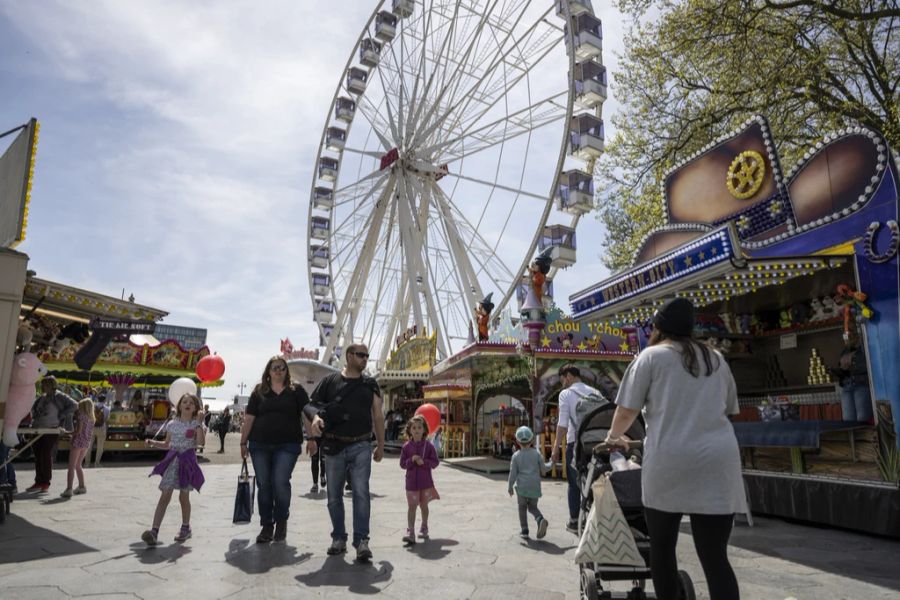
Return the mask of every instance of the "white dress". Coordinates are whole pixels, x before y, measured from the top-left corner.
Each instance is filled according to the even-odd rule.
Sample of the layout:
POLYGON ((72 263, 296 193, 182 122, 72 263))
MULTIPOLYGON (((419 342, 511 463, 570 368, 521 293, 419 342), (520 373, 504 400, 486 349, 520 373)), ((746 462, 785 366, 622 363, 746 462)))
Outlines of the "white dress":
MULTIPOLYGON (((644 349, 627 369, 619 388, 616 404, 643 412, 647 427, 642 475, 643 506, 662 511, 676 513, 720 514, 747 513, 738 442, 727 415, 739 413, 736 387, 731 371, 721 354, 711 351, 719 363, 718 369, 709 376, 694 377, 683 367, 681 351, 675 346, 664 343, 644 349)), ((698 349, 698 357, 701 374, 706 370, 698 349)))

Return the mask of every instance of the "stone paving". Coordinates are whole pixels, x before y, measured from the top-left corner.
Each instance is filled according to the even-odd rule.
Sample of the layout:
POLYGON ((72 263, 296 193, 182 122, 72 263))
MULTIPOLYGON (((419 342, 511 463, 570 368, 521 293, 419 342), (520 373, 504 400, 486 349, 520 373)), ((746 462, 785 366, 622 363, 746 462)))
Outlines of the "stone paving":
MULTIPOLYGON (((224 455, 208 454, 203 457, 207 483, 202 493, 192 495, 194 537, 181 545, 171 542, 181 521, 178 503, 173 500, 160 534, 163 546, 148 550, 138 537, 149 526, 156 500, 158 478, 148 479, 148 465, 119 461, 87 472, 88 494, 65 500, 58 497, 66 472, 57 469, 49 495, 19 494, 5 525, 0 525, 0 598, 7 600, 82 598, 124 599, 193 598, 339 598, 372 594, 399 599, 413 597, 443 599, 495 598, 578 599, 578 570, 573 563, 576 538, 565 531, 565 484, 546 481, 541 507, 551 524, 545 540, 520 541, 514 500, 507 496, 504 476, 488 476, 443 465, 434 474, 442 499, 432 505, 431 539, 406 549, 402 544, 406 509, 402 474, 395 455, 372 467, 373 510, 371 547, 375 556, 371 564, 355 564, 352 553, 337 557, 326 556, 330 528, 324 493, 308 494, 311 481, 307 457, 295 468, 292 510, 287 544, 266 546, 253 544, 258 525, 231 525, 231 515, 238 467, 233 447, 224 455)), ((756 517, 755 527, 737 526, 730 551, 745 600, 899 598, 900 584, 897 568, 900 545, 896 541, 756 517)), ((687 523, 678 545, 681 564, 694 578, 699 598, 708 598, 702 573, 693 552, 687 523)), ((19 486, 28 487, 31 465, 19 463, 19 486)))

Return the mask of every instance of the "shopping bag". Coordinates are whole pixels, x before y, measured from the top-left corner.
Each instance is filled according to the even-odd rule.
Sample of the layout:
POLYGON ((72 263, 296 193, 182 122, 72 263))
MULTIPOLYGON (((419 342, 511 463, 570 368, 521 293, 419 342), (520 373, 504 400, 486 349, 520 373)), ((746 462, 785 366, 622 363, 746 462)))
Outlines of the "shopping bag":
POLYGON ((242 466, 241 472, 239 476, 234 506, 233 521, 235 524, 251 522, 253 510, 255 491, 255 477, 249 474, 248 468, 246 460, 244 460, 242 466))
POLYGON ((602 476, 592 486, 594 501, 589 513, 575 557, 575 563, 597 563, 626 566, 645 567, 645 562, 639 552, 629 526, 619 505, 607 476, 602 476))

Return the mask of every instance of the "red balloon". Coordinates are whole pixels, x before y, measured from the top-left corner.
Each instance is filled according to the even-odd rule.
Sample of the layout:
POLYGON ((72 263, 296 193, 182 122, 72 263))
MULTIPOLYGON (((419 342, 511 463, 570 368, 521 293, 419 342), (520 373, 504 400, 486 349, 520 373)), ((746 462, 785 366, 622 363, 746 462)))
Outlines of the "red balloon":
POLYGON ((217 381, 221 378, 225 371, 225 364, 222 358, 217 355, 207 355, 199 360, 196 367, 196 373, 198 378, 203 382, 217 381))
POLYGON ((440 410, 435 405, 428 403, 422 405, 415 411, 415 415, 421 415, 425 419, 429 429, 429 435, 434 434, 434 433, 440 425, 440 410))

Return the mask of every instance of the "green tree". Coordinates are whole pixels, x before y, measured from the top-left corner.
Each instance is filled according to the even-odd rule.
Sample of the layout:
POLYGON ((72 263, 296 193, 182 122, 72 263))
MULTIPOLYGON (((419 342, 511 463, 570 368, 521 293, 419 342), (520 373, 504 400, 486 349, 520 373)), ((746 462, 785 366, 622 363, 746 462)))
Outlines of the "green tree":
POLYGON ((802 153, 824 135, 854 122, 882 132, 894 148, 900 148, 900 5, 897 0, 851 0, 840 2, 753 0, 660 0, 618 0, 618 8, 635 19, 626 37, 618 71, 613 76, 612 89, 623 110, 612 118, 617 130, 596 168, 601 209, 600 217, 608 229, 603 260, 612 270, 626 267, 646 234, 663 222, 661 183, 667 171, 720 135, 731 132, 753 114, 767 116, 784 166, 793 165, 802 153))

